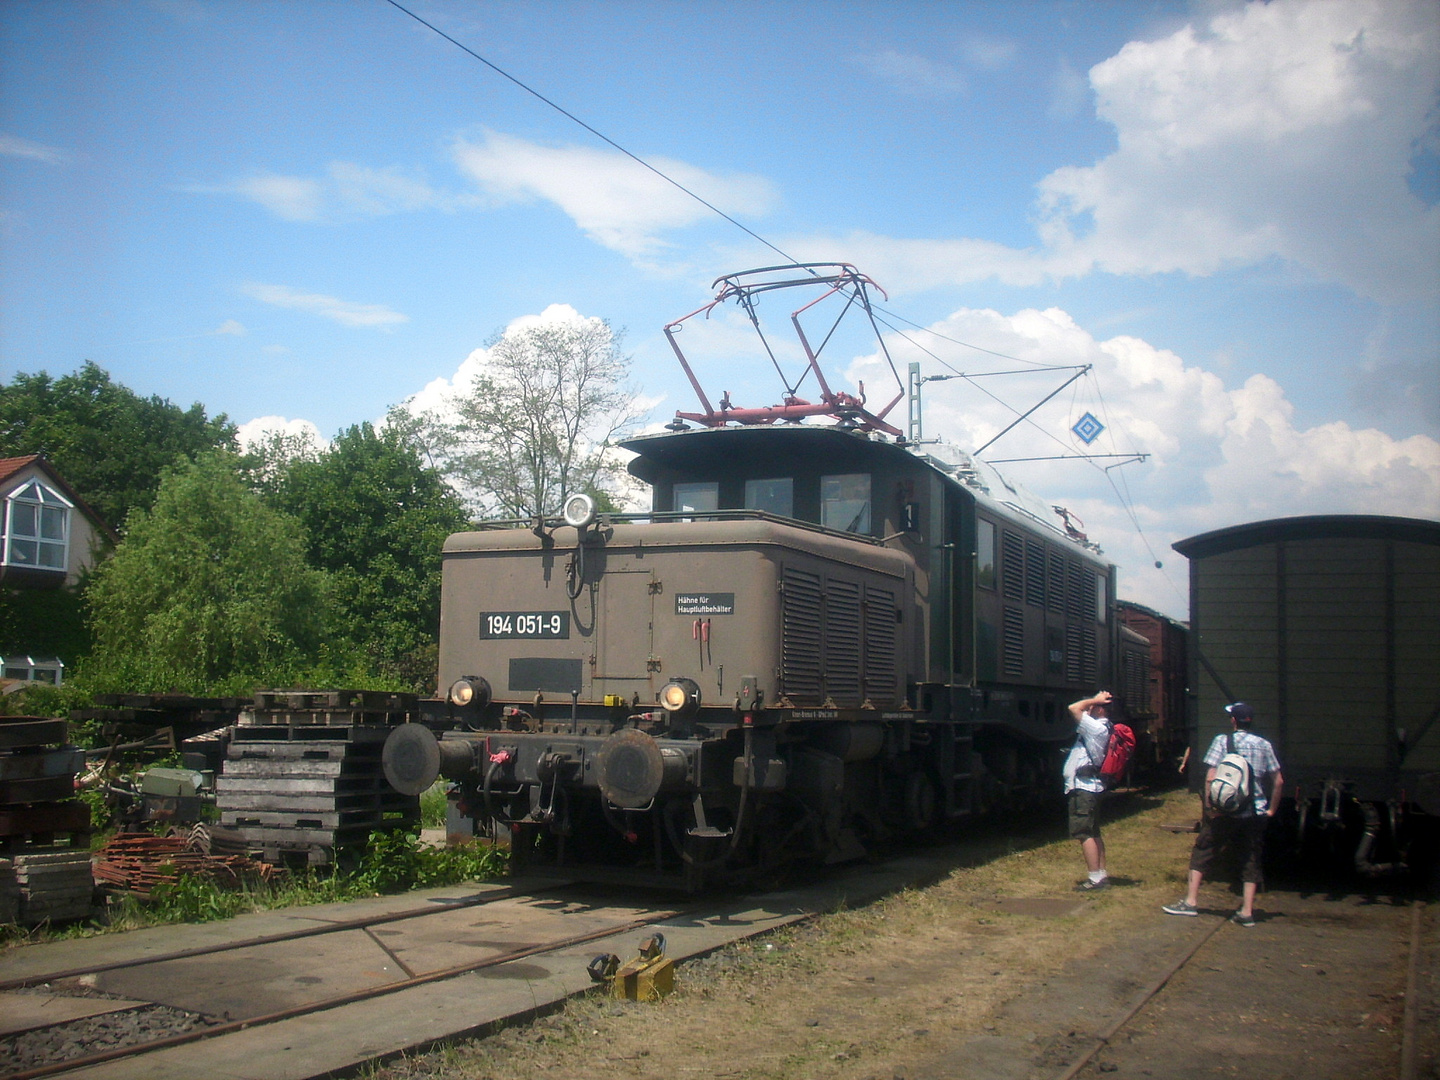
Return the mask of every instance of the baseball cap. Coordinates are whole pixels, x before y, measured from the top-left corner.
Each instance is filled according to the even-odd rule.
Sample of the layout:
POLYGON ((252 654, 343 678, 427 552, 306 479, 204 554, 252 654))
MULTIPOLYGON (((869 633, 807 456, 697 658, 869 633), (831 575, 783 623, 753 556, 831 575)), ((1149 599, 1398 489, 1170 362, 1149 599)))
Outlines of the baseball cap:
POLYGON ((1254 715, 1251 706, 1243 702, 1236 702, 1229 705, 1225 706, 1225 711, 1235 718, 1241 720, 1252 720, 1254 715))

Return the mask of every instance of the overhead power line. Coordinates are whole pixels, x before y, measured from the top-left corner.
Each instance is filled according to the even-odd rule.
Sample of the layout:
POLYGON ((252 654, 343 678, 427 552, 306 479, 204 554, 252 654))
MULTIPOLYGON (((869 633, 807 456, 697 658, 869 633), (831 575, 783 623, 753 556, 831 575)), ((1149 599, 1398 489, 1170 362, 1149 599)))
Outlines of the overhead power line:
POLYGON ((395 8, 463 51, 515 85, 550 107, 724 219, 792 263, 798 260, 661 170, 652 165, 544 95, 394 0, 386 0, 395 8))

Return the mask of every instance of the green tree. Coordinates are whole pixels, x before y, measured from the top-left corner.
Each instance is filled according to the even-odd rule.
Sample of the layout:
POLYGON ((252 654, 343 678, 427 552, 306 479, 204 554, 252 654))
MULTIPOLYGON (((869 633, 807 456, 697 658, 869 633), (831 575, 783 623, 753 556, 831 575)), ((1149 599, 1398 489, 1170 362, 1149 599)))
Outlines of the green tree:
POLYGON ((445 426, 444 439, 435 444, 446 459, 446 473, 474 498, 483 513, 518 518, 557 513, 570 492, 602 494, 620 465, 610 452, 612 442, 639 418, 636 389, 629 385, 630 359, 620 348, 620 336, 604 319, 576 317, 514 326, 487 342, 486 361, 468 390, 451 399, 458 421, 445 426))
POLYGON ((330 575, 349 639, 362 648, 374 673, 418 689, 428 688, 435 678, 439 611, 441 550, 446 536, 466 526, 464 506, 436 469, 427 466, 404 428, 391 425, 378 432, 367 422, 341 432, 328 449, 317 454, 275 442, 270 449, 283 458, 277 467, 262 465, 255 471, 272 504, 300 519, 308 531, 308 563, 330 575))
POLYGON ((330 587, 325 574, 306 564, 304 527, 292 517, 267 505, 241 480, 234 455, 213 451, 164 471, 152 509, 133 511, 125 537, 111 558, 99 567, 87 592, 96 647, 78 673, 88 688, 101 692, 246 693, 258 686, 287 685, 304 678, 325 656, 324 644, 331 619, 330 587))
POLYGON ((210 418, 198 402, 185 410, 158 396, 142 397, 112 380, 107 372, 90 361, 77 372, 53 379, 46 373, 16 375, 8 385, 0 386, 0 457, 42 453, 97 513, 114 527, 121 527, 132 509, 149 507, 154 499, 162 469, 181 458, 190 459, 209 449, 234 449, 235 428, 223 414, 210 418))

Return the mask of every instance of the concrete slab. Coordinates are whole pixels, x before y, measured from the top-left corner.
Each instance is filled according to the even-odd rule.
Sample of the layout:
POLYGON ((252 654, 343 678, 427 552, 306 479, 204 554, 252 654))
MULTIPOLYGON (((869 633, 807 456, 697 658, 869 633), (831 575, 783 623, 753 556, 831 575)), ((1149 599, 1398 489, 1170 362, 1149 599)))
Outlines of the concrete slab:
POLYGON ((44 993, 10 991, 0 993, 0 1036, 6 1036, 35 1028, 145 1005, 144 1001, 62 996, 44 993))
POLYGON ((462 902, 497 892, 508 892, 524 885, 520 882, 503 881, 443 887, 348 902, 306 906, 244 915, 217 922, 166 926, 43 943, 10 949, 0 955, 0 983, 49 973, 146 958, 223 943, 247 941, 348 920, 462 902))
MULTIPOLYGON (((706 953, 742 938, 798 922, 818 912, 867 903, 883 895, 924 882, 936 873, 934 860, 914 859, 854 869, 843 878, 772 894, 706 902, 693 914, 684 914, 643 929, 633 929, 553 953, 526 958, 452 978, 388 993, 376 998, 69 1073, 94 1080, 310 1080, 375 1059, 486 1031, 498 1022, 525 1019, 593 986, 585 969, 596 953, 613 952, 625 960, 635 956, 642 941, 658 929, 667 937, 667 955, 678 961, 706 953)), ((504 940, 500 926, 463 926, 465 915, 476 921, 493 919, 519 933, 531 928, 525 917, 539 913, 542 904, 564 908, 562 902, 531 897, 453 914, 462 931, 475 934, 476 960, 488 945, 516 948, 516 940, 504 940)), ((594 923, 614 922, 615 906, 608 907, 609 919, 602 918, 599 904, 582 903, 565 915, 565 925, 575 927, 574 937, 594 923)), ((426 931, 411 935, 415 959, 430 964, 444 939, 426 931)), ((633 894, 621 912, 646 910, 633 894)))

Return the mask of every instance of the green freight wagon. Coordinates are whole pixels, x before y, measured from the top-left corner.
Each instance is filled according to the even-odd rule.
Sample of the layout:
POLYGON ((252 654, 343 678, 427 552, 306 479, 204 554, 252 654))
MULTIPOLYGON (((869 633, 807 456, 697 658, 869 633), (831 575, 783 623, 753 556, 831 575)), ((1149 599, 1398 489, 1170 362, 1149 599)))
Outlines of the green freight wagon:
POLYGON ((1349 852, 1361 871, 1378 871, 1381 850, 1398 864, 1412 836, 1433 835, 1440 802, 1440 522, 1381 516, 1322 515, 1261 521, 1201 534, 1173 545, 1190 560, 1191 638, 1191 784, 1197 792, 1206 772, 1201 759, 1212 738, 1230 727, 1224 704, 1243 699, 1256 709, 1255 731, 1274 741, 1302 839, 1328 836, 1331 849, 1346 835, 1355 841, 1349 852))

